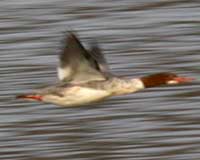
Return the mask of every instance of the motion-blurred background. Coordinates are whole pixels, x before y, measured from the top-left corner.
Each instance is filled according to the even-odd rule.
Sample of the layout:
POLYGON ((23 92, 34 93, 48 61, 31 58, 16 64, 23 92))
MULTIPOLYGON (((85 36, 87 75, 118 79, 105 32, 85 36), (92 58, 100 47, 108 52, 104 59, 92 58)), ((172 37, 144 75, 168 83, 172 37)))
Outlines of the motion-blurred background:
POLYGON ((200 86, 198 82, 200 70, 200 0, 73 0, 0 0, 0 7, 0 138, 0 159, 5 160, 200 160, 200 86), (94 39, 98 41, 113 72, 120 75, 136 77, 162 71, 171 71, 179 74, 197 78, 196 83, 178 86, 149 89, 139 93, 111 99, 100 104, 74 108, 64 108, 53 105, 22 101, 18 101, 14 98, 16 94, 27 92, 57 82, 56 68, 58 60, 57 58, 64 44, 62 43, 65 33, 70 30, 75 30, 86 46, 94 39))

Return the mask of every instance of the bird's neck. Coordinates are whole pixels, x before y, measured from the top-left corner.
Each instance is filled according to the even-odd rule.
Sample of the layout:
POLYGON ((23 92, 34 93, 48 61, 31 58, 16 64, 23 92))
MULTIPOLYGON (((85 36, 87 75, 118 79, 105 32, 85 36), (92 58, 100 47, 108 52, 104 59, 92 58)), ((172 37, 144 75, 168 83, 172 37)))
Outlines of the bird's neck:
POLYGON ((115 78, 111 81, 113 82, 109 85, 111 86, 110 88, 112 91, 113 95, 121 95, 131 93, 144 89, 145 87, 143 83, 140 79, 127 79, 115 78))
POLYGON ((164 73, 159 74, 161 73, 157 74, 154 74, 142 77, 140 79, 144 85, 145 88, 157 87, 158 86, 166 84, 166 80, 164 75, 162 74, 164 73))

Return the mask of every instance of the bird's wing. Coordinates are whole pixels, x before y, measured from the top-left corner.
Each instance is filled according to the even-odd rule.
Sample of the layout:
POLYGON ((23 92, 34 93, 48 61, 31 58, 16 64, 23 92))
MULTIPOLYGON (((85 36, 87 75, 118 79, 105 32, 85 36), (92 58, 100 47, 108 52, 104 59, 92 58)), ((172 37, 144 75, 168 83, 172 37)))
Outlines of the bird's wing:
POLYGON ((104 73, 105 77, 107 74, 107 76, 111 75, 110 70, 109 72, 109 67, 103 54, 102 53, 102 52, 98 45, 96 41, 94 42, 93 42, 91 46, 92 46, 89 54, 93 57, 93 58, 98 64, 98 70, 102 73, 104 73))
POLYGON ((61 81, 66 82, 77 82, 77 83, 81 82, 85 82, 97 80, 105 80, 109 74, 107 65, 105 59, 102 54, 98 46, 95 44, 90 51, 87 51, 81 43, 75 34, 70 32, 66 40, 66 45, 61 55, 60 56, 60 63, 58 69, 58 76, 61 81))

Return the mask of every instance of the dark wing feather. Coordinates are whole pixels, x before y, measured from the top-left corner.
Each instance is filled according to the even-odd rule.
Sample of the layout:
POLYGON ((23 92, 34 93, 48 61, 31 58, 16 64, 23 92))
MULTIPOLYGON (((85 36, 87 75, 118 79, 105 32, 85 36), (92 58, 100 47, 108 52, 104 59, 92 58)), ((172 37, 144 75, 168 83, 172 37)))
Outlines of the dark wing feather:
POLYGON ((98 61, 98 70, 102 72, 103 73, 105 74, 103 75, 107 75, 107 76, 111 74, 109 71, 109 66, 108 66, 105 58, 104 55, 103 55, 101 50, 98 45, 96 41, 94 42, 93 42, 91 46, 92 46, 91 51, 90 50, 91 55, 96 62, 98 61))
POLYGON ((97 80, 104 80, 107 78, 106 76, 108 72, 107 70, 108 68, 106 64, 106 62, 97 45, 93 46, 91 51, 87 51, 76 36, 75 34, 71 33, 70 32, 66 40, 66 45, 64 49, 64 50, 60 56, 60 65, 58 69, 58 74, 59 78, 61 81, 70 82, 83 82, 97 80))

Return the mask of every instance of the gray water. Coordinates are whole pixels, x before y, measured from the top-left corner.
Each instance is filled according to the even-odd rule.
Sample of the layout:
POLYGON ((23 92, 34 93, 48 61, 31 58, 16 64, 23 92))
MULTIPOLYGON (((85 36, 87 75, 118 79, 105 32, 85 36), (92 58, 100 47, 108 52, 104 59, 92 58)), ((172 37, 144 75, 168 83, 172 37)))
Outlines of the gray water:
POLYGON ((79 0, 75 1, 63 0, 0 0, 0 7, 0 103, 0 159, 5 160, 99 160, 200 160, 200 86, 199 82, 200 64, 200 0, 194 0, 79 0), (190 84, 150 89, 134 94, 116 97, 95 105, 72 108, 65 108, 53 105, 15 100, 15 95, 57 83, 56 67, 58 62, 57 58, 64 44, 62 43, 65 33, 70 30, 76 31, 86 47, 94 39, 99 42, 112 71, 117 74, 129 77, 137 77, 163 71, 170 71, 182 75, 196 78, 195 82, 190 84))

